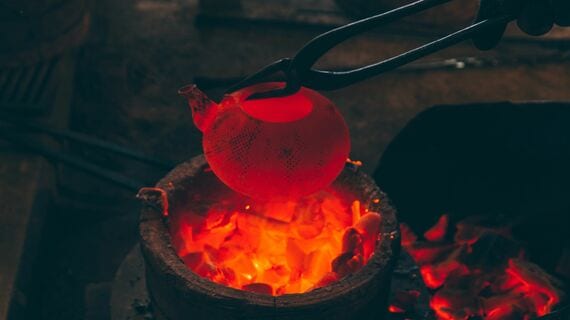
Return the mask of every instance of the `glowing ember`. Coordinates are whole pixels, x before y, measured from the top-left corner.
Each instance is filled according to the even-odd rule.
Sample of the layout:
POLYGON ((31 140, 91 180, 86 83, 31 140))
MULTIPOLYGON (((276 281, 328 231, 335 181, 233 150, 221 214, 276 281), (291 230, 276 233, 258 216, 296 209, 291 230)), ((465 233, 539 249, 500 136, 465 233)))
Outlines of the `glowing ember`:
POLYGON ((304 292, 327 285, 362 268, 373 253, 381 220, 380 214, 370 211, 358 201, 346 202, 332 192, 323 191, 298 200, 278 203, 270 202, 240 203, 239 199, 227 199, 204 210, 205 214, 189 211, 171 218, 171 231, 174 246, 186 265, 199 275, 217 283, 235 288, 264 294, 275 295, 304 292))
MULTIPOLYGON (((509 319, 530 319, 549 314, 562 298, 563 292, 558 281, 549 275, 539 267, 524 259, 525 254, 516 241, 512 239, 509 228, 503 227, 499 228, 484 226, 476 221, 463 221, 458 224, 454 242, 445 242, 450 217, 443 215, 436 224, 424 234, 425 241, 418 241, 418 236, 405 224, 401 224, 402 244, 420 267, 420 272, 427 287, 436 291, 431 299, 430 305, 439 320, 465 320, 474 318, 490 320, 509 319)), ((394 305, 391 311, 397 313, 406 312, 394 305)))

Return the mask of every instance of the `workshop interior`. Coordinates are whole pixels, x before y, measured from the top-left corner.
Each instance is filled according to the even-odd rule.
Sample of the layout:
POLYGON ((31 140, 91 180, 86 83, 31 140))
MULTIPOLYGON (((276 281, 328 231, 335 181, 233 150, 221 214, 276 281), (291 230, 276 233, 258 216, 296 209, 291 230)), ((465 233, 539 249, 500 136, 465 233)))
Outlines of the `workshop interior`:
POLYGON ((559 0, 49 0, 0 0, 0 320, 207 320, 570 320, 570 2, 559 0))

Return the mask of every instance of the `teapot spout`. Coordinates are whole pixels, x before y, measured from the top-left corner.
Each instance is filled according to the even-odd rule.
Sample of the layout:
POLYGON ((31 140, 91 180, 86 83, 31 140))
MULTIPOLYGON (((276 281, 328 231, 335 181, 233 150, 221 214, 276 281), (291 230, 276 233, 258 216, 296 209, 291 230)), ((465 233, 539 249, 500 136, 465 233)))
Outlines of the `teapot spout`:
POLYGON ((194 123, 199 130, 203 132, 213 123, 215 118, 216 118, 219 106, 207 97, 205 93, 198 89, 196 85, 192 84, 183 87, 178 90, 178 94, 186 98, 192 113, 194 123))

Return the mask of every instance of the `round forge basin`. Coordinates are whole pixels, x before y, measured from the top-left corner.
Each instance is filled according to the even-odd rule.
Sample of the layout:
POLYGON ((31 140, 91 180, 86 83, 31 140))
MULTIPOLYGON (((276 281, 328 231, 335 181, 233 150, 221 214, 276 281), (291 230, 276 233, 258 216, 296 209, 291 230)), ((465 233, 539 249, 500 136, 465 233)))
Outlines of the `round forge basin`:
POLYGON ((193 272, 178 255, 168 225, 175 222, 179 214, 190 211, 205 211, 213 202, 226 198, 231 191, 220 182, 209 169, 203 157, 199 156, 175 168, 153 188, 142 189, 138 197, 143 200, 140 228, 142 250, 145 262, 147 283, 154 310, 160 319, 304 319, 308 320, 323 319, 385 319, 392 271, 400 250, 400 239, 395 210, 391 207, 387 198, 369 177, 352 164, 348 164, 332 186, 338 193, 352 196, 370 211, 380 213, 381 221, 373 252, 364 266, 332 283, 303 293, 274 296, 237 289, 213 282, 193 272))

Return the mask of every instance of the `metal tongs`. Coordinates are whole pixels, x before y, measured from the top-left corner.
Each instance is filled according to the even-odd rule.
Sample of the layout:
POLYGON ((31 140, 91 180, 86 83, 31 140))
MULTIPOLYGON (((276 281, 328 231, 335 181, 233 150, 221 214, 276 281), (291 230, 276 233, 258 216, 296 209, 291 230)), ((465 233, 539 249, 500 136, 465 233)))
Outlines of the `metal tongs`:
POLYGON ((420 0, 390 11, 366 18, 334 29, 322 34, 310 41, 292 58, 283 58, 272 63, 230 88, 227 93, 261 82, 268 77, 279 72, 284 72, 286 85, 282 88, 254 94, 247 98, 247 100, 286 96, 297 92, 302 86, 318 90, 334 90, 342 88, 394 69, 468 39, 488 28, 513 21, 516 17, 511 14, 507 14, 483 20, 429 43, 401 54, 376 63, 347 71, 330 71, 314 69, 313 65, 327 52, 344 41, 354 36, 374 28, 394 22, 409 16, 432 8, 453 0, 420 0))

